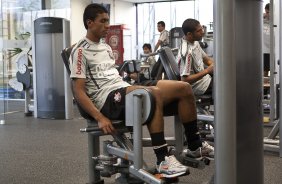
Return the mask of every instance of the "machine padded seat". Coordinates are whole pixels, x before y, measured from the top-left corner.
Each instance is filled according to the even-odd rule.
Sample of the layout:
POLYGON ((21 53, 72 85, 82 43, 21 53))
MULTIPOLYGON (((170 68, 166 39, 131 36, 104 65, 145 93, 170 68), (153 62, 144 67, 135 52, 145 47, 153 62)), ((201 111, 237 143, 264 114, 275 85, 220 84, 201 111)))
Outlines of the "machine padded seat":
POLYGON ((209 105, 213 104, 213 100, 212 95, 206 94, 202 95, 200 95, 196 96, 196 104, 199 105, 209 105))

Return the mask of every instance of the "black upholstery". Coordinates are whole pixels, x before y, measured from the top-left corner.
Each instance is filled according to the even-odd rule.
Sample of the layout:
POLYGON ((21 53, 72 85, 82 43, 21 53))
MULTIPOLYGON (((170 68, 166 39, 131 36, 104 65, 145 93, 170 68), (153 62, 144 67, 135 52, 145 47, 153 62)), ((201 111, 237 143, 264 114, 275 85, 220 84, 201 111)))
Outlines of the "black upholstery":
POLYGON ((69 59, 72 49, 72 47, 68 47, 70 48, 64 48, 66 49, 62 50, 61 55, 63 59, 63 61, 65 65, 67 71, 70 76, 71 73, 69 65, 69 59))
POLYGON ((205 94, 197 96, 196 97, 196 104, 198 104, 202 106, 213 105, 213 103, 212 94, 205 94))
POLYGON ((172 51, 169 47, 163 47, 160 51, 159 56, 165 72, 169 80, 180 80, 180 74, 179 69, 175 61, 175 57, 172 51))
POLYGON ((161 80, 162 78, 162 74, 164 71, 162 64, 160 60, 160 57, 157 62, 154 64, 150 75, 151 75, 151 78, 155 80, 161 80))

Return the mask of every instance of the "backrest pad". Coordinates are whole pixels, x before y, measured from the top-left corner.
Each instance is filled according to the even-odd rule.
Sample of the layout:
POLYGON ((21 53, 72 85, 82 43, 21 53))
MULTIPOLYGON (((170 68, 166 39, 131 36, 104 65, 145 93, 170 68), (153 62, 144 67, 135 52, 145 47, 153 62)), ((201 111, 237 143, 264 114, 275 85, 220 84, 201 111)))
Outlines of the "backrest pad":
POLYGON ((176 62, 175 61, 175 57, 172 51, 169 47, 163 47, 160 51, 159 55, 165 72, 169 80, 180 80, 180 72, 176 62))

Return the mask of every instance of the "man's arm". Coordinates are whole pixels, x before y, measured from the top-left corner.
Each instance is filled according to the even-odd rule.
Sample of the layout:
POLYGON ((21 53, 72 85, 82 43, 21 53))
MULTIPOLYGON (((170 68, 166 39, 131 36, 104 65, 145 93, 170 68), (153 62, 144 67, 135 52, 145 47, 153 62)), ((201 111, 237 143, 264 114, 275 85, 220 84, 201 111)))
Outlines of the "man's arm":
POLYGON ((91 100, 87 95, 85 91, 85 79, 79 78, 75 78, 72 80, 73 92, 74 96, 77 101, 84 111, 95 119, 97 120, 99 128, 106 134, 111 134, 115 131, 111 121, 100 112, 95 106, 91 100))
POLYGON ((204 58, 203 56, 203 61, 206 66, 209 66, 213 65, 214 62, 213 61, 210 57, 206 56, 204 58))
POLYGON ((132 74, 128 74, 130 78, 136 81, 138 80, 138 76, 137 73, 130 73, 132 74))
POLYGON ((155 46, 154 51, 155 53, 161 44, 163 42, 160 40, 159 39, 156 45, 155 46))
POLYGON ((164 30, 163 30, 160 35, 160 36, 156 45, 155 44, 154 52, 156 52, 160 45, 161 45, 165 42, 168 42, 169 36, 169 35, 168 31, 164 30))
POLYGON ((207 56, 206 55, 203 59, 204 64, 208 67, 203 70, 195 74, 187 75, 182 76, 181 79, 183 81, 185 81, 191 84, 199 80, 204 77, 204 76, 208 74, 212 74, 213 72, 213 60, 207 56))

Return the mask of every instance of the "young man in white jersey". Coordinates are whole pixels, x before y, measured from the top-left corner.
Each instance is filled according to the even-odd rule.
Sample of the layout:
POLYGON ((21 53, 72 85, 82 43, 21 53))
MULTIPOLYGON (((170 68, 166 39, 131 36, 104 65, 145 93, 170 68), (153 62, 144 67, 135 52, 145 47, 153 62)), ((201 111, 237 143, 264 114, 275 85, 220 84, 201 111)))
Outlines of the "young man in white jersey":
POLYGON ((213 64, 213 60, 209 57, 207 55, 202 49, 198 41, 202 40, 204 33, 203 29, 199 21, 192 19, 186 19, 182 25, 182 29, 185 36, 183 37, 178 54, 176 61, 177 61, 180 70, 181 80, 187 82, 192 85, 192 88, 195 95, 200 95, 210 93, 212 93, 212 84, 213 64))
POLYGON ((165 31, 165 23, 163 21, 159 21, 157 24, 157 28, 160 33, 160 36, 156 45, 155 44, 154 52, 156 52, 158 50, 159 46, 164 47, 164 46, 168 46, 169 44, 169 33, 166 29, 165 31))
MULTIPOLYGON (((168 81, 175 90, 168 89, 166 93, 162 93, 158 87, 154 87, 132 86, 122 80, 115 66, 115 62, 112 51, 109 45, 101 42, 101 38, 104 38, 109 30, 109 16, 107 10, 102 6, 98 4, 90 4, 85 8, 83 16, 84 25, 87 30, 86 36, 75 45, 72 51, 70 59, 70 64, 72 83, 74 96, 77 101, 84 111, 97 120, 99 127, 107 134, 113 134, 115 131, 110 119, 125 119, 125 95, 135 89, 141 88, 145 88, 149 90, 155 98, 156 104, 154 111, 154 115, 151 122, 147 125, 152 141, 153 148, 157 158, 157 170, 167 177, 172 177, 184 174, 188 171, 188 168, 179 163, 174 156, 168 154, 168 150, 166 142, 164 138, 164 128, 163 109, 164 105, 168 104, 177 100, 179 107, 183 107, 178 111, 181 121, 187 123, 187 126, 192 126, 189 132, 191 145, 201 147, 202 143, 199 146, 198 132, 197 125, 195 129, 193 122, 196 122, 196 108, 192 90, 189 84, 179 81, 175 83, 174 81, 168 81)), ((168 84, 161 82, 157 84, 164 87, 168 84)))

